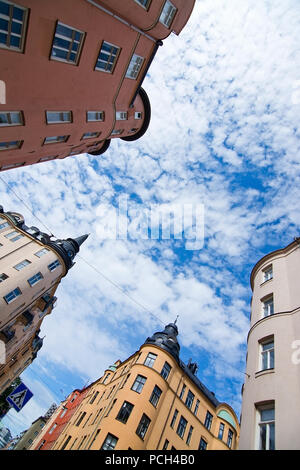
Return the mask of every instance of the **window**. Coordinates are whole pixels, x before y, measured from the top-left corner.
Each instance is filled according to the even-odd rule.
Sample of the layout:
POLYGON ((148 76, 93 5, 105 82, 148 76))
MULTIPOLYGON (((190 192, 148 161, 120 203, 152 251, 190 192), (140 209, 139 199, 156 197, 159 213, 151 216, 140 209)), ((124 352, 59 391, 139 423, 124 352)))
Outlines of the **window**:
POLYGON ((157 406, 159 400, 162 393, 162 391, 159 387, 155 385, 154 389, 153 390, 149 400, 151 404, 155 407, 157 406))
POLYGON ((59 156, 57 155, 50 155, 52 156, 48 156, 42 157, 40 160, 39 158, 39 162, 42 162, 56 159, 59 156))
POLYGON ((183 385, 180 393, 179 398, 182 399, 185 392, 186 386, 187 385, 183 385))
POLYGON ((126 401, 125 400, 116 418, 118 420, 125 424, 127 421, 131 413, 134 406, 134 405, 126 401))
MULTIPOLYGON (((108 374, 104 377, 103 382, 103 384, 107 383, 108 378, 111 376, 111 373, 106 373, 108 374)), ((104 391, 103 393, 105 393, 104 391)))
POLYGON ((14 242, 23 237, 24 236, 20 233, 16 231, 12 231, 5 235, 6 238, 10 239, 10 241, 14 242))
POLYGON ((222 440, 223 439, 224 429, 225 426, 224 423, 220 423, 219 431, 218 435, 218 439, 222 440))
POLYGON ((83 134, 81 139, 86 139, 95 138, 99 137, 100 133, 101 132, 88 132, 83 134))
POLYGON ((199 446, 198 450, 206 450, 207 448, 207 442, 201 437, 199 446))
POLYGON ((198 399, 197 398, 194 411, 194 415, 198 415, 197 414, 199 408, 200 400, 198 399))
POLYGON ((151 421, 146 414, 143 414, 136 431, 136 434, 143 440, 145 437, 147 431, 151 422, 151 421))
POLYGON ((55 261, 51 263, 48 265, 48 269, 52 272, 53 271, 59 266, 60 266, 60 264, 59 260, 55 260, 55 261))
POLYGON ((171 370, 171 367, 166 361, 163 367, 161 373, 161 375, 166 381, 168 377, 171 370))
POLYGON ((80 53, 82 48, 85 33, 59 22, 57 22, 51 53, 51 59, 54 60, 65 62, 77 65, 79 60, 80 53))
POLYGON ((137 119, 142 119, 142 112, 135 112, 134 119, 139 120, 137 119))
MULTIPOLYGON (((0 230, 4 229, 5 228, 10 226, 11 225, 7 222, 4 222, 0 224, 0 230)), ((3 220, 2 218, 1 220, 3 220)))
POLYGON ((260 343, 260 351, 261 365, 260 363, 261 370, 272 369, 274 368, 274 337, 273 337, 268 340, 260 343))
POLYGON ((233 436, 233 432, 230 428, 228 431, 227 445, 230 449, 232 446, 233 436))
MULTIPOLYGON (((23 120, 23 116, 21 112, 19 111, 11 112, 13 111, 6 111, 0 113, 0 125, 1 127, 8 126, 13 126, 22 125, 24 124, 23 120)), ((1 16, 0 18, 0 23, 1 21, 1 16)))
POLYGON ((270 266, 266 267, 263 271, 263 282, 265 282, 273 278, 273 268, 271 264, 270 266))
POLYGON ((206 416, 206 417, 204 425, 208 430, 210 430, 212 422, 213 417, 211 413, 208 410, 206 416))
POLYGON ((275 409, 273 404, 264 406, 258 408, 258 450, 275 450, 275 409))
POLYGON ((60 415, 60 419, 61 418, 67 413, 68 409, 65 407, 63 407, 63 409, 60 415))
POLYGON ((28 260, 26 259, 14 266, 15 269, 19 271, 28 265, 32 263, 28 260))
POLYGON ((101 450, 113 450, 115 447, 118 441, 118 438, 115 436, 109 433, 108 433, 106 438, 101 448, 101 450))
POLYGON ((0 151, 5 150, 17 149, 20 148, 23 142, 24 141, 11 141, 7 142, 0 142, 0 151))
POLYGON ((8 277, 5 273, 1 273, 0 276, 0 283, 7 279, 8 277))
POLYGON ((64 123, 68 123, 72 122, 72 112, 70 111, 46 111, 46 120, 47 124, 64 123))
POLYGON ((191 409, 195 397, 193 393, 189 390, 187 396, 185 403, 186 406, 190 409, 191 409))
POLYGON ((136 79, 138 76, 140 70, 144 61, 144 58, 135 54, 133 54, 129 65, 127 70, 126 75, 127 78, 136 79))
POLYGON ((25 162, 18 162, 20 163, 15 163, 4 165, 1 167, 1 171, 2 170, 13 168, 19 167, 25 165, 25 162))
POLYGON ((189 446, 191 438, 193 431, 193 426, 190 426, 186 442, 189 446))
POLYGON ((263 306, 263 316, 266 317, 270 315, 274 314, 274 304, 273 295, 270 296, 262 302, 263 306))
POLYGON ((157 355, 150 352, 147 356, 144 362, 144 366, 145 365, 149 367, 153 367, 154 362, 157 357, 157 355))
POLYGON ((136 4, 137 3, 146 9, 148 9, 151 3, 151 0, 135 0, 136 4))
POLYGON ((41 273, 39 272, 37 273, 33 276, 27 280, 31 287, 32 287, 41 280, 43 279, 43 277, 41 273))
POLYGON ((167 450, 169 443, 170 442, 166 439, 163 446, 162 450, 167 450))
POLYGON ((35 253, 35 256, 39 257, 39 258, 45 254, 46 254, 50 251, 46 248, 44 248, 35 253))
POLYGON ((117 111, 116 114, 116 120, 127 120, 127 112, 123 111, 117 111))
POLYGON ((64 135, 62 136, 49 136, 45 138, 43 144, 45 145, 53 143, 57 143, 66 142, 68 140, 69 136, 70 135, 64 135))
POLYGON ((101 71, 109 73, 112 73, 116 64, 119 53, 120 52, 120 48, 116 46, 105 41, 103 41, 97 60, 95 68, 95 70, 101 71))
POLYGON ((136 378, 134 383, 131 388, 132 390, 138 392, 136 393, 141 393, 141 392, 146 381, 146 377, 139 375, 136 378))
POLYGON ((25 8, 7 1, 1 0, 0 3, 0 47, 17 51, 21 52, 23 51, 25 35, 26 31, 27 15, 28 10, 25 8))
POLYGON ((182 438, 183 438, 187 424, 187 420, 182 416, 181 416, 179 421, 176 433, 182 438))
POLYGON ((55 422, 49 431, 49 434, 51 434, 57 426, 57 425, 55 422))
POLYGON ((124 130, 120 129, 115 129, 111 132, 111 136, 115 135, 119 135, 123 133, 124 130))
POLYGON ((102 121, 104 121, 104 112, 102 111, 87 111, 87 122, 102 121))
POLYGON ((99 394, 99 391, 96 391, 96 393, 94 393, 89 403, 91 404, 94 403, 95 400, 99 394))
POLYGON ((19 288, 15 288, 14 290, 10 292, 6 295, 5 294, 4 299, 6 302, 8 304, 14 301, 17 297, 21 295, 21 290, 19 288))
POLYGON ((83 412, 75 424, 77 426, 79 426, 82 421, 86 415, 86 412, 83 412))
POLYGON ((175 410, 170 424, 171 428, 173 428, 178 414, 178 410, 176 408, 175 410))
POLYGON ((166 0, 162 11, 160 16, 159 20, 162 24, 168 28, 171 26, 173 20, 176 13, 177 9, 169 0, 166 0))

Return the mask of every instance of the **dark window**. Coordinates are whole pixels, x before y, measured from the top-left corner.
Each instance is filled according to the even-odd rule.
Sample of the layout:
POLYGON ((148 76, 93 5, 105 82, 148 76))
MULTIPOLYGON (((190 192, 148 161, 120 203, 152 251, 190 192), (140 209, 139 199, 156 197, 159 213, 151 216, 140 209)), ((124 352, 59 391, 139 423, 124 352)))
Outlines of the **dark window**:
POLYGON ((112 73, 116 64, 117 60, 120 50, 120 48, 116 46, 105 41, 103 41, 100 52, 99 53, 97 61, 95 68, 95 70, 104 71, 102 72, 112 73))
POLYGON ((141 392, 146 381, 146 377, 142 376, 143 375, 138 375, 136 378, 134 383, 131 388, 132 390, 138 392, 136 393, 141 393, 141 392))
POLYGON ((195 397, 193 393, 189 390, 187 396, 185 403, 188 408, 190 409, 192 406, 194 400, 194 396, 195 397))
POLYGON ((198 398, 195 405, 194 414, 197 415, 198 410, 200 402, 200 401, 198 398))
POLYGON ((82 421, 86 415, 86 412, 83 412, 79 418, 76 424, 76 426, 79 426, 82 421))
POLYGON ((181 415, 179 422, 176 433, 182 438, 183 438, 187 424, 187 420, 182 416, 181 415))
POLYGON ((103 450, 113 450, 115 447, 117 443, 118 439, 117 437, 109 433, 108 433, 106 438, 101 448, 103 450))
POLYGON ((211 413, 208 410, 206 416, 206 417, 204 425, 208 430, 210 430, 212 422, 213 417, 211 413))
POLYGON ((96 392, 93 396, 90 401, 90 405, 91 404, 94 402, 97 397, 99 393, 97 390, 96 392))
POLYGON ((77 30, 72 27, 65 25, 59 22, 57 24, 51 52, 51 59, 57 60, 74 64, 78 64, 80 52, 81 50, 85 33, 77 30))
POLYGON ((163 448, 162 450, 166 450, 168 447, 169 443, 170 442, 166 439, 164 443, 163 448))
POLYGON ((171 422, 170 426, 173 428, 178 414, 178 411, 179 410, 175 409, 171 422))
POLYGON ((126 401, 125 400, 116 418, 118 420, 124 423, 126 423, 129 417, 134 406, 130 403, 126 401))
POLYGON ((182 399, 185 392, 186 386, 187 385, 183 385, 181 391, 181 392, 179 396, 180 399, 182 399))
POLYGON ((161 373, 161 375, 166 381, 168 377, 171 370, 171 367, 166 361, 163 367, 161 373))
POLYGON ((141 439, 144 439, 145 436, 151 421, 146 414, 143 414, 139 424, 137 428, 136 433, 141 439))
POLYGON ((193 431, 193 426, 190 426, 186 442, 189 446, 191 438, 193 431))
POLYGON ((155 385, 154 389, 153 390, 149 401, 151 402, 154 407, 156 407, 158 403, 160 397, 162 393, 162 391, 159 387, 155 385))
POLYGON ((198 450, 206 450, 207 448, 207 442, 202 438, 201 437, 199 446, 198 450))
POLYGON ((68 444, 71 439, 71 436, 68 436, 68 437, 61 448, 61 450, 64 450, 68 444))
POLYGON ((144 366, 145 365, 149 367, 153 367, 154 362, 157 356, 157 355, 152 353, 148 353, 148 354, 144 362, 144 366))
POLYGON ((227 445, 230 449, 231 448, 233 439, 233 432, 230 428, 228 431, 228 434, 227 445))
POLYGON ((224 427, 225 426, 224 423, 220 423, 219 431, 218 435, 218 439, 222 439, 221 440, 223 439, 224 427))

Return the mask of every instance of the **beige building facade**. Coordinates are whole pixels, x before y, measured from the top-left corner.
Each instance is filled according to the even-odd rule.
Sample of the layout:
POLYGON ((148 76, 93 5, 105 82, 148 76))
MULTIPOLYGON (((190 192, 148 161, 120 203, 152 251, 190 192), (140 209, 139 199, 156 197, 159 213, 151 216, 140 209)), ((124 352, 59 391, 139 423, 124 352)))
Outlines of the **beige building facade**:
MULTIPOLYGON (((213 392, 209 391, 196 375, 197 366, 191 362, 184 364, 179 357, 179 344, 177 340, 178 331, 176 324, 168 324, 162 332, 158 332, 146 340, 139 350, 123 362, 119 360, 105 371, 102 377, 87 387, 84 398, 52 446, 52 450, 217 450, 228 450, 237 448, 239 433, 239 425, 237 417, 229 405, 218 401, 213 392)), ((39 439, 43 439, 42 434, 39 439)))
POLYGON ((298 450, 300 446, 300 287, 299 275, 300 269, 300 238, 296 238, 292 243, 263 257, 254 267, 251 274, 251 286, 253 291, 250 328, 248 336, 248 347, 246 373, 242 393, 241 434, 240 438, 239 449, 286 450, 298 450))
POLYGON ((87 236, 80 237, 76 239, 57 240, 42 232, 37 227, 27 227, 21 214, 13 212, 5 212, 0 205, 0 342, 1 350, 0 373, 0 392, 5 390, 24 370, 35 358, 38 351, 42 346, 43 340, 39 337, 40 327, 45 316, 51 313, 56 301, 55 292, 61 280, 73 265, 73 259, 78 251, 81 244, 87 236))

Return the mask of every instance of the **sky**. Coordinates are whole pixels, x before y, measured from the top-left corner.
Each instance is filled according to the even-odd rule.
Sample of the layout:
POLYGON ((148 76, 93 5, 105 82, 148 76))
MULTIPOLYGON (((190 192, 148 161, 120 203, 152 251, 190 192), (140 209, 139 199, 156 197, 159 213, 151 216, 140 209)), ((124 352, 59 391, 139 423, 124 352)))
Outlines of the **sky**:
POLYGON ((191 357, 199 366, 197 377, 222 401, 228 402, 240 417, 242 383, 243 385, 251 300, 250 273, 257 261, 267 253, 287 245, 299 234, 300 168, 300 47, 300 4, 298 0, 214 0, 197 0, 192 16, 179 36, 172 34, 158 51, 143 84, 151 102, 152 114, 150 125, 145 135, 134 143, 113 139, 107 152, 97 157, 86 154, 2 172, 0 181, 1 203, 6 211, 15 210, 23 214, 27 225, 34 225, 45 231, 40 220, 60 239, 89 233, 74 266, 62 281, 56 293, 58 300, 55 308, 42 324, 40 336, 44 337, 44 344, 36 359, 20 377, 35 395, 20 412, 10 411, 2 423, 10 428, 14 436, 24 430, 54 402, 58 404, 75 388, 80 388, 102 376, 108 366, 133 354, 147 338, 177 318, 182 361, 187 362, 191 357), (140 230, 147 214, 167 213, 175 207, 184 208, 184 214, 199 210, 197 231, 190 218, 181 239, 175 231, 165 240, 161 232, 152 239, 140 230), (109 221, 114 213, 119 215, 118 224, 128 224, 127 237, 114 237, 109 221), (126 200, 128 209, 127 218, 119 212, 120 202, 126 200))

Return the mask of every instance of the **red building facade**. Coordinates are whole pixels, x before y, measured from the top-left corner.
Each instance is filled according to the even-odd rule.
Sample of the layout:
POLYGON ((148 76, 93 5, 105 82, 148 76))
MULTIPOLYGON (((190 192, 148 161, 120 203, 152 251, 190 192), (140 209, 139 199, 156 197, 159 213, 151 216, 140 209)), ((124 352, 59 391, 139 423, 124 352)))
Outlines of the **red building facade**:
POLYGON ((172 32, 179 34, 191 15, 195 0, 82 0, 52 0, 48 2, 37 0, 0 0, 0 61, 1 65, 0 86, 0 170, 56 159, 87 152, 93 155, 99 155, 106 151, 112 139, 119 138, 129 141, 136 140, 146 132, 150 121, 151 109, 148 97, 141 85, 162 42, 172 32))

